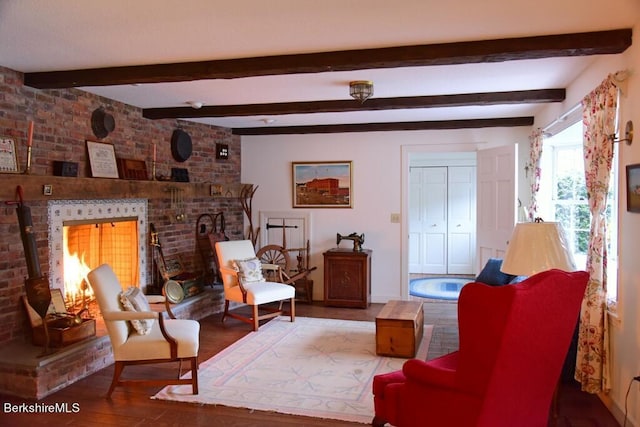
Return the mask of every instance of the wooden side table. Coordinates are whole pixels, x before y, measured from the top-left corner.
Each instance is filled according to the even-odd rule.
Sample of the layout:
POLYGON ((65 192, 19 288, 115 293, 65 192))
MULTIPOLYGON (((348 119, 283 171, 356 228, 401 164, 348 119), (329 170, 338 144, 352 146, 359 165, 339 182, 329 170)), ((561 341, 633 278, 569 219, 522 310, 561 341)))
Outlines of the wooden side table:
POLYGON ((326 306, 345 307, 368 308, 371 298, 371 250, 354 251, 350 249, 335 248, 324 253, 324 300, 326 306))

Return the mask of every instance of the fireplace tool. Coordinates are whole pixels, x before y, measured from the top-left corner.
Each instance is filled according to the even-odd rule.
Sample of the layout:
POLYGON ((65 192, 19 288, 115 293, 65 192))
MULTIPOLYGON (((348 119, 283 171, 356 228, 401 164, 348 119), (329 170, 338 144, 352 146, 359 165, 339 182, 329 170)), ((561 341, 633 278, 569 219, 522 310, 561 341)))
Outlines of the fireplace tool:
POLYGON ((17 186, 16 191, 16 200, 4 202, 8 205, 16 205, 18 219, 21 237, 23 244, 27 266, 28 276, 25 280, 25 284, 27 299, 28 303, 41 318, 45 337, 45 349, 42 356, 49 354, 50 342, 48 327, 45 318, 47 314, 51 300, 51 294, 48 277, 46 275, 42 275, 37 250, 37 245, 33 229, 33 225, 30 208, 24 205, 23 196, 23 190, 21 186, 17 186))

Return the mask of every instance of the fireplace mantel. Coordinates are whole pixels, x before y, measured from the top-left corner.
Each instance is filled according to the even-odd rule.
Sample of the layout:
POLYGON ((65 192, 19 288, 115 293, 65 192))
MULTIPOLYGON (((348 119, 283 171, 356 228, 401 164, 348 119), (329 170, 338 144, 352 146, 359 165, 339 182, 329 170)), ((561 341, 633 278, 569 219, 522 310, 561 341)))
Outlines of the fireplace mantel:
POLYGON ((16 187, 21 185, 25 200, 58 200, 132 198, 163 199, 171 198, 170 189, 177 188, 181 190, 184 198, 235 198, 240 197, 242 188, 247 184, 188 183, 167 181, 150 181, 96 178, 83 178, 14 174, 2 174, 3 184, 0 188, 0 200, 14 200, 16 196, 16 187), (50 194, 45 194, 45 186, 50 186, 50 194))

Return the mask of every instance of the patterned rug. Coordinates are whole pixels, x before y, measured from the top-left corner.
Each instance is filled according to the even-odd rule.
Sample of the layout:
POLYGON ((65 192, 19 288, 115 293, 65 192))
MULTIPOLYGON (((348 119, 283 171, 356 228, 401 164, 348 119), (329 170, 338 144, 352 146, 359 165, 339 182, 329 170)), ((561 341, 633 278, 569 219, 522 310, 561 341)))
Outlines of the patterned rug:
POLYGON ((474 280, 470 278, 442 277, 431 277, 429 278, 424 278, 414 279, 410 281, 410 295, 425 298, 447 300, 457 300, 462 287, 466 284, 474 280))
MULTIPOLYGON (((236 407, 370 424, 374 414, 371 386, 374 375, 399 370, 406 359, 375 356, 375 322, 369 322, 297 317, 293 324, 285 317, 278 317, 260 327, 259 332, 252 332, 200 365, 199 376, 199 395, 191 395, 191 385, 166 387, 152 398, 159 399, 236 407)), ((417 356, 425 360, 433 327, 426 324, 422 343, 417 356)))

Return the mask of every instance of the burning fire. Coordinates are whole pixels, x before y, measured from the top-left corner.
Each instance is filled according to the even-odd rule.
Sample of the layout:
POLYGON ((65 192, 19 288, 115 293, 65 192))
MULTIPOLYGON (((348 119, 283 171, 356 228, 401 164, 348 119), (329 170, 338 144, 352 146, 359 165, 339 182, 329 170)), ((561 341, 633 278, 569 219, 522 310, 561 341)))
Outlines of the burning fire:
POLYGON ((64 278, 65 300, 70 309, 79 306, 80 309, 94 297, 93 292, 86 279, 87 274, 92 270, 85 262, 83 253, 82 258, 78 257, 77 253, 70 254, 65 244, 64 253, 64 278))

